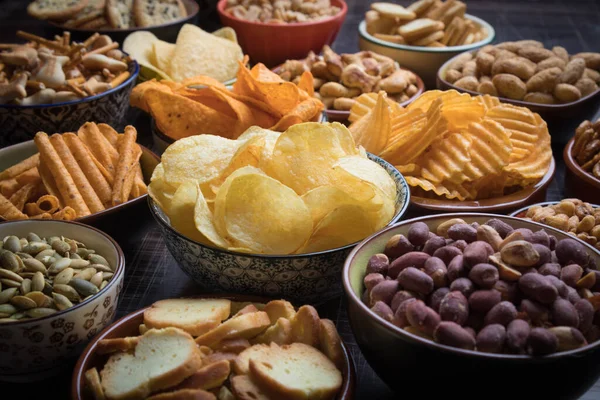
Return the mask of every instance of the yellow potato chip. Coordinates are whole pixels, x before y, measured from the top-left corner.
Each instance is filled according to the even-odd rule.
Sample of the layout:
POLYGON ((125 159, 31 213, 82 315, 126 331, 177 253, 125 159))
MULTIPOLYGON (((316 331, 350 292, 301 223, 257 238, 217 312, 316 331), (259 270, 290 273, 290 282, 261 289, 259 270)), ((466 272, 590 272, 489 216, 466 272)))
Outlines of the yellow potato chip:
POLYGON ((399 172, 405 176, 416 176, 421 175, 421 166, 418 165, 414 163, 409 163, 411 164, 401 165, 395 165, 395 167, 399 172))
POLYGON ((247 248, 262 254, 287 254, 295 252, 309 239, 313 230, 313 225, 310 212, 302 200, 293 190, 274 179, 262 174, 245 174, 232 180, 228 190, 225 202, 224 218, 226 231, 234 246, 247 248))
POLYGON ((426 114, 436 100, 440 99, 444 102, 460 96, 458 92, 454 90, 445 91, 435 90, 429 90, 431 91, 426 91, 422 94, 410 104, 406 108, 408 111, 418 109, 419 109, 426 114))
POLYGON ((335 186, 331 185, 325 185, 313 189, 305 193, 301 197, 311 214, 314 226, 317 226, 322 219, 336 208, 343 205, 356 205, 360 206, 362 202, 360 202, 346 192, 335 186))
POLYGON ((449 98, 442 104, 442 116, 447 122, 447 126, 448 130, 453 131, 466 128, 470 123, 479 121, 485 114, 485 107, 480 103, 474 100, 467 94, 461 94, 460 96, 449 98))
POLYGON ((459 132, 446 134, 431 145, 419 158, 423 160, 422 165, 422 177, 434 183, 440 183, 446 180, 459 184, 468 179, 464 172, 466 165, 470 162, 469 149, 471 145, 471 140, 469 136, 459 132))
POLYGON ((160 79, 172 80, 167 71, 160 68, 152 62, 154 55, 154 49, 153 44, 159 40, 155 35, 148 31, 137 31, 128 35, 123 44, 123 51, 127 53, 140 64, 142 69, 141 73, 148 78, 152 78, 151 74, 155 74, 160 79), (148 71, 144 71, 145 68, 148 71))
POLYGON ((224 27, 212 32, 212 35, 223 38, 235 43, 238 43, 237 37, 236 33, 234 29, 230 27, 224 27))
POLYGON ((205 236, 198 230, 195 222, 195 218, 191 218, 195 213, 196 206, 199 195, 198 185, 195 182, 189 181, 181 184, 177 189, 168 208, 168 214, 171 226, 185 236, 191 239, 205 244, 208 242, 205 236))
POLYGON ((509 132, 511 142, 513 146, 513 153, 509 162, 514 162, 523 158, 533 150, 538 137, 538 127, 534 115, 529 109, 508 104, 501 104, 488 110, 485 117, 489 118, 501 124, 509 132))
POLYGON ((461 185, 457 185, 446 182, 439 184, 435 184, 425 179, 417 177, 407 176, 405 178, 408 184, 413 187, 417 187, 422 189, 426 192, 432 192, 439 196, 444 196, 449 199, 456 199, 460 201, 464 201, 468 199, 472 199, 476 197, 476 191, 472 189, 468 189, 461 185))
MULTIPOLYGON (((350 113, 348 120, 351 122, 354 122, 358 120, 368 113, 370 110, 374 108, 377 102, 378 93, 365 93, 355 98, 355 101, 351 108, 350 113)), ((386 97, 386 101, 394 114, 399 114, 403 113, 405 109, 398 103, 386 97)))
POLYGON ((481 123, 471 123, 468 128, 469 137, 472 143, 469 149, 470 162, 466 166, 464 173, 472 180, 478 179, 486 175, 500 173, 503 167, 507 165, 509 161, 512 148, 508 134, 504 128, 498 122, 483 119, 481 123))
POLYGON ((391 111, 386 101, 386 96, 385 92, 379 92, 376 104, 366 115, 355 123, 351 125, 350 130, 356 143, 360 143, 368 152, 375 154, 379 154, 384 150, 391 132, 391 111))
POLYGON ((347 156, 339 159, 333 166, 334 171, 342 169, 347 173, 362 181, 370 183, 377 188, 381 189, 386 198, 395 199, 396 195, 396 184, 387 172, 387 171, 374 161, 358 156, 347 156))
MULTIPOLYGON (((232 247, 230 243, 218 233, 215 224, 215 219, 198 185, 196 185, 197 197, 193 214, 193 220, 196 228, 208 241, 217 246, 224 248, 232 247)), ((187 218, 191 217, 188 213, 187 218)))
POLYGON ((485 107, 487 111, 488 110, 501 104, 499 99, 497 97, 486 94, 487 95, 476 96, 474 97, 476 101, 480 102, 485 107))
POLYGON ((151 178, 151 182, 148 186, 148 192, 151 197, 160 207, 163 210, 168 214, 169 207, 177 187, 170 184, 164 179, 164 171, 163 164, 159 163, 156 167, 151 178))
POLYGON ((168 71, 170 67, 171 60, 173 57, 175 50, 175 45, 161 40, 157 40, 152 43, 153 49, 152 53, 153 55, 153 59, 151 59, 156 67, 163 71, 168 71))

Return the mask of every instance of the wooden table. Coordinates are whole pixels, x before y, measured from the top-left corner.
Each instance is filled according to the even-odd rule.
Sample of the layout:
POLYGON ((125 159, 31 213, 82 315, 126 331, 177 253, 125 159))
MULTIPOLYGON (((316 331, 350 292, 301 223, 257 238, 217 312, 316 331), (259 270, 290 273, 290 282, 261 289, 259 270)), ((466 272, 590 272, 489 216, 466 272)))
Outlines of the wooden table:
MULTIPOLYGON (((496 42, 524 39, 535 39, 544 42, 546 46, 562 45, 572 53, 584 51, 600 51, 600 2, 595 0, 469 0, 468 13, 478 16, 492 24, 496 31, 496 42)), ((161 299, 198 294, 198 288, 182 271, 167 250, 158 228, 148 211, 144 210, 141 215, 136 215, 121 226, 112 227, 111 232, 124 251, 127 262, 124 288, 117 313, 120 317, 161 299)), ((389 400, 402 398, 399 394, 392 393, 367 364, 356 343, 347 319, 345 299, 340 298, 317 306, 321 316, 334 320, 344 340, 349 347, 357 370, 356 398, 389 400)), ((20 29, 44 35, 44 24, 28 17, 25 11, 27 2, 23 0, 1 0, 0 5, 0 42, 9 43, 16 40, 15 32, 20 29)), ((72 365, 68 365, 65 372, 53 379, 33 384, 0 384, 3 393, 19 393, 19 399, 68 399, 72 365)), ((370 1, 348 0, 348 14, 343 27, 333 47, 338 52, 358 52, 358 25, 369 6, 370 1)), ((558 200, 564 197, 564 164, 562 160, 562 144, 555 143, 553 149, 557 163, 556 175, 547 192, 547 200, 558 200)), ((138 128, 141 143, 152 147, 148 118, 137 110, 130 110, 126 122, 138 128)), ((201 25, 210 31, 218 26, 215 11, 205 11, 201 19, 201 25)), ((600 399, 600 381, 580 399, 591 400, 600 399)), ((214 6, 215 0, 203 0, 203 7, 214 6)), ((570 132, 551 132, 552 135, 572 136, 570 132)))

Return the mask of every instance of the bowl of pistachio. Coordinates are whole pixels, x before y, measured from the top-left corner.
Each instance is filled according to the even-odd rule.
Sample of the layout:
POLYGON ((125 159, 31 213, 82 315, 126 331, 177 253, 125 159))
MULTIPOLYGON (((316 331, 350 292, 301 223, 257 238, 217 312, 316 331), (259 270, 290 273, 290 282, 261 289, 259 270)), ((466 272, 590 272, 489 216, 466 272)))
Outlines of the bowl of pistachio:
POLYGON ((45 378, 61 372, 61 367, 68 366, 71 358, 78 356, 89 340, 112 322, 123 283, 125 260, 122 251, 116 242, 106 234, 92 227, 74 222, 51 220, 20 220, 0 223, 0 381, 15 382, 28 382, 45 378))

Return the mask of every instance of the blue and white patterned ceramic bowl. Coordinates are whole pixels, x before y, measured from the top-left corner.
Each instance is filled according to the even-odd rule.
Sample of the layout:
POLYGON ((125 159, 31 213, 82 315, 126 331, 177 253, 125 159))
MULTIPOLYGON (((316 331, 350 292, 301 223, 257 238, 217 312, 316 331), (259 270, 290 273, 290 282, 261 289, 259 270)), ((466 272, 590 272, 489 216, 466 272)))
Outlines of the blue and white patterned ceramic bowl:
MULTIPOLYGON (((341 273, 345 259, 356 243, 321 252, 295 255, 258 255, 234 252, 196 242, 182 235, 172 228, 167 217, 156 203, 148 196, 149 207, 160 228, 168 249, 179 265, 194 281, 208 291, 223 291, 242 294, 249 294, 284 298, 305 303, 318 303, 342 294, 341 273)), ((398 221, 405 213, 409 204, 410 192, 404 177, 390 164, 378 157, 369 154, 369 158, 381 165, 390 175, 396 183, 396 211, 389 225, 398 221)))
POLYGON ((129 66, 130 77, 117 87, 102 93, 79 100, 55 104, 27 106, 0 104, 0 147, 4 147, 33 139, 37 132, 43 131, 49 134, 67 132, 75 132, 86 122, 106 123, 121 132, 124 127, 124 118, 129 106, 129 97, 132 89, 135 85, 140 68, 137 62, 132 61, 129 66))

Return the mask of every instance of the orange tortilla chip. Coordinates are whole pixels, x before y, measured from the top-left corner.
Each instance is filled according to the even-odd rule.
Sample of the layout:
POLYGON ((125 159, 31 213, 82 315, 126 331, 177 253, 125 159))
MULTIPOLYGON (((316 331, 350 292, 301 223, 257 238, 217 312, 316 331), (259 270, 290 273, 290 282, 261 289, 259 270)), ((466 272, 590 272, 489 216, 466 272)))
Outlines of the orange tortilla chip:
POLYGON ((298 87, 308 95, 308 96, 313 97, 314 95, 314 79, 312 73, 309 71, 304 71, 302 74, 298 83, 298 87))
POLYGON ((323 109, 323 105, 322 102, 315 98, 310 98, 303 101, 299 104, 279 121, 276 125, 269 129, 282 132, 283 132, 293 125, 304 122, 311 121, 318 117, 323 109))
POLYGON ((148 113, 150 112, 147 102, 146 92, 151 89, 164 92, 171 93, 174 91, 171 88, 163 83, 164 81, 159 82, 154 79, 149 81, 142 83, 134 87, 131 93, 130 98, 130 104, 131 106, 139 108, 148 113))

